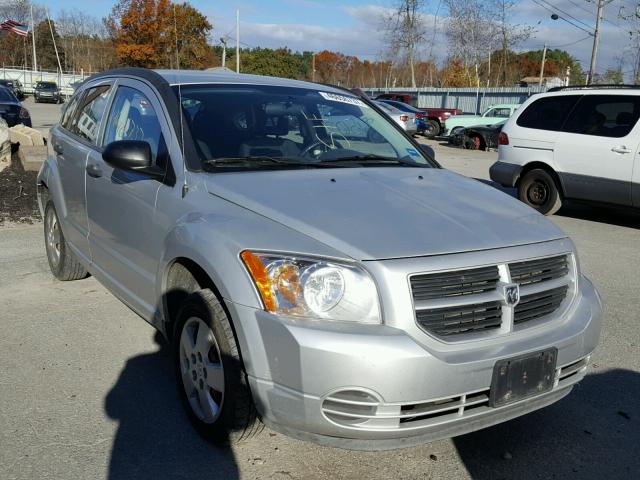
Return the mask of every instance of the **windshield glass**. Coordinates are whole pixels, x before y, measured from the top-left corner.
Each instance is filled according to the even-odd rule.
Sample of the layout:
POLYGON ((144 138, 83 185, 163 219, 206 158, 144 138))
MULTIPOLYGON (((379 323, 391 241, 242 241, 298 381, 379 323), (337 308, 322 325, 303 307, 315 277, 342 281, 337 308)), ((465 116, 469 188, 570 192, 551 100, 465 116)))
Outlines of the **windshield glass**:
POLYGON ((58 87, 56 83, 48 82, 39 82, 36 86, 37 89, 48 90, 54 90, 58 87))
POLYGON ((181 90, 182 104, 196 147, 204 167, 228 165, 230 160, 238 163, 245 159, 254 159, 246 163, 246 168, 265 168, 277 163, 279 168, 293 165, 342 167, 375 164, 430 167, 435 166, 420 150, 398 131, 391 121, 357 97, 346 92, 338 93, 290 87, 255 85, 182 85, 181 90))

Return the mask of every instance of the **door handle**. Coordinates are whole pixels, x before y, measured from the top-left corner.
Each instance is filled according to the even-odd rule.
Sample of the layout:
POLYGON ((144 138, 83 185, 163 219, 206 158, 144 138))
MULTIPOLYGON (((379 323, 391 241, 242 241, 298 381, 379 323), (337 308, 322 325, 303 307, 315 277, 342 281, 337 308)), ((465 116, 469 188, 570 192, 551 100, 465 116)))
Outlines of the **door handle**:
POLYGON ((98 178, 102 176, 102 172, 103 173, 101 169, 98 164, 92 163, 91 163, 86 166, 86 171, 89 176, 94 178, 98 178))
POLYGON ((632 150, 623 145, 615 147, 614 146, 611 150, 612 152, 621 154, 632 153, 632 150))
POLYGON ((58 154, 62 154, 64 150, 63 145, 58 143, 53 143, 52 146, 53 150, 58 154))

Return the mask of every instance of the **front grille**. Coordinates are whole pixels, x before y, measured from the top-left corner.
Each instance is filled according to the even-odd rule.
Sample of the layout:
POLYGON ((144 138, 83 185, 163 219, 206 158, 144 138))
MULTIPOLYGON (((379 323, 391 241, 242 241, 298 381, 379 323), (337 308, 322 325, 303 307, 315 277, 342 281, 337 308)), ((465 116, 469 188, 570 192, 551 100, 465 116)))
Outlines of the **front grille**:
POLYGON ((444 336, 469 332, 474 332, 496 328, 500 327, 502 319, 502 307, 500 301, 492 301, 478 304, 466 305, 451 307, 427 309, 417 311, 417 320, 420 326, 426 330, 436 335, 444 336))
POLYGON ((462 340, 468 334, 499 330, 505 333, 521 327, 529 321, 548 317, 560 308, 573 289, 573 278, 571 274, 571 255, 563 254, 549 257, 478 267, 473 267, 452 271, 416 274, 409 277, 417 324, 426 332, 433 335, 455 339, 459 334, 462 340), (520 288, 520 302, 514 307, 507 304, 503 286, 516 283, 520 288))
POLYGON ((517 324, 543 317, 552 313, 559 307, 565 298, 568 289, 567 285, 560 287, 533 294, 522 296, 514 311, 514 323, 517 324))
POLYGON ((557 256, 514 263, 510 263, 509 266, 512 282, 517 283, 521 286, 543 282, 562 277, 568 274, 569 270, 567 255, 557 256))
POLYGON ((497 266, 492 266, 465 270, 411 276, 410 281, 414 300, 426 300, 447 297, 475 294, 495 290, 497 282, 499 281, 499 274, 497 266))

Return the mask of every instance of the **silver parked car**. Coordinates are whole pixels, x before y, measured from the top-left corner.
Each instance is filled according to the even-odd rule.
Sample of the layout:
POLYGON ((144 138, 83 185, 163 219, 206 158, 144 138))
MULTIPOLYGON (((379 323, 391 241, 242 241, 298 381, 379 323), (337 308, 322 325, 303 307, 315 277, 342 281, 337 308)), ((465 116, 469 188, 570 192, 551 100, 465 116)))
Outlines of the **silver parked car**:
POLYGON ((373 101, 380 108, 395 122, 409 134, 417 134, 417 129, 416 116, 412 113, 399 110, 398 108, 381 101, 373 101))
POLYGON ((590 356, 600 337, 601 302, 591 283, 581 274, 575 246, 554 224, 529 207, 488 186, 440 168, 408 135, 364 99, 337 88, 292 80, 225 73, 115 69, 90 78, 75 92, 50 136, 54 152, 37 176, 47 255, 53 274, 60 280, 82 279, 90 273, 140 316, 162 332, 171 344, 181 398, 195 428, 208 440, 228 445, 259 432, 263 423, 286 434, 348 448, 365 449, 395 448, 465 433, 517 417, 557 401, 585 376, 590 356))

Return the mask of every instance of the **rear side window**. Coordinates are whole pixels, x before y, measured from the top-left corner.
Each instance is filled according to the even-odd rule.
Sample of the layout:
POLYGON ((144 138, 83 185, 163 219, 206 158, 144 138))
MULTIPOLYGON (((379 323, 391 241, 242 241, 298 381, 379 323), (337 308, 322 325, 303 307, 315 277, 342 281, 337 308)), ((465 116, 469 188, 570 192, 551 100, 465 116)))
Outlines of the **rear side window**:
POLYGON ((78 114, 74 117, 69 130, 92 143, 96 144, 100 122, 104 113, 109 95, 110 85, 103 85, 88 89, 79 108, 78 114))
POLYGON ((581 97, 581 95, 567 95, 565 96, 552 96, 539 99, 530 104, 517 119, 517 125, 522 127, 554 131, 559 131, 564 123, 567 116, 581 97))
POLYGON ((568 118, 563 129, 565 132, 607 137, 623 137, 629 134, 637 122, 640 115, 640 97, 620 95, 585 95, 578 103, 568 118))
POLYGON ((74 95, 72 99, 67 104, 64 109, 60 123, 66 130, 70 129, 71 124, 74 113, 78 104, 80 100, 83 96, 83 92, 78 94, 74 95))

